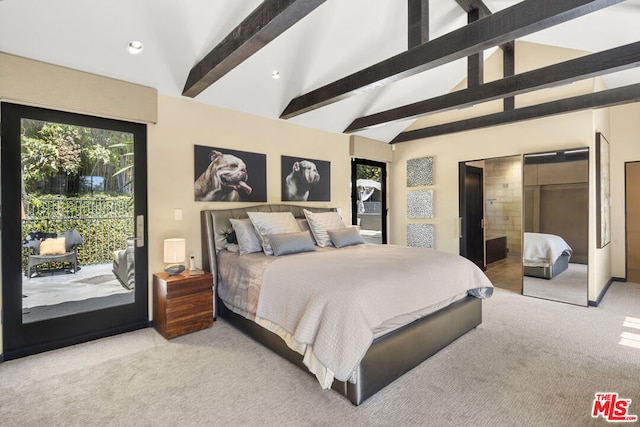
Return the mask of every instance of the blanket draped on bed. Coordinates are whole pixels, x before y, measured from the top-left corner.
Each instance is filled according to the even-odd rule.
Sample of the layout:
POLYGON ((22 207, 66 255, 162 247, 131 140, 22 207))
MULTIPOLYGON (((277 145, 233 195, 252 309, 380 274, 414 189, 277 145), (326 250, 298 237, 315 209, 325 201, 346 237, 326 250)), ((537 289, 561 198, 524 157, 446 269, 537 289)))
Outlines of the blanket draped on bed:
POLYGON ((524 249, 523 258, 526 266, 541 266, 545 267, 554 265, 555 261, 563 254, 572 255, 572 249, 562 237, 551 234, 526 232, 524 235, 524 249))
POLYGON ((372 342, 377 330, 387 328, 400 318, 406 324, 409 317, 418 318, 426 313, 429 307, 434 311, 468 294, 486 299, 493 293, 492 284, 480 269, 471 262, 459 256, 434 250, 390 245, 360 245, 349 248, 319 253, 300 254, 283 257, 269 264, 265 271, 256 314, 256 321, 277 331, 293 349, 291 338, 298 344, 296 350, 305 354, 305 362, 316 375, 324 387, 329 387, 334 377, 342 381, 349 380, 372 342), (317 372, 317 361, 327 371, 317 372))

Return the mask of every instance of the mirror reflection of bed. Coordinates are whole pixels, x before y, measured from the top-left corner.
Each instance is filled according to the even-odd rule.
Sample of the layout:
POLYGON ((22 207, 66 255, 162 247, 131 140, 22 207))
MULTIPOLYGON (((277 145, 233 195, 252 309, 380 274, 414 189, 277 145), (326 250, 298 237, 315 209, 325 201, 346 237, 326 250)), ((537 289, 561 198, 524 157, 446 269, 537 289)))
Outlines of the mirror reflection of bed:
POLYGON ((523 277, 523 294, 529 296, 586 306, 588 301, 588 148, 575 149, 525 155, 523 180, 524 188, 523 277))

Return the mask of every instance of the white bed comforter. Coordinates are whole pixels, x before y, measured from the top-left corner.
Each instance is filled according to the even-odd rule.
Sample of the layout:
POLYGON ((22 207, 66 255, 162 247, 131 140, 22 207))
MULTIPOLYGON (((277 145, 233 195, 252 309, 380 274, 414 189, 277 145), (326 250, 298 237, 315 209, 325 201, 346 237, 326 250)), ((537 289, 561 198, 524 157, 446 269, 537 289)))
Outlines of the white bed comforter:
POLYGON ((334 251, 287 256, 269 264, 265 272, 256 315, 256 321, 282 336, 291 347, 305 355, 305 364, 315 373, 323 387, 330 387, 334 377, 344 382, 350 379, 373 340, 375 331, 387 322, 393 323, 394 319, 403 318, 405 324, 407 314, 423 315, 426 307, 439 307, 469 294, 482 298, 490 297, 494 287, 480 269, 471 262, 459 256, 434 250, 388 245, 359 245, 334 251))
POLYGON ((565 254, 572 255, 572 249, 562 237, 553 234, 535 233, 526 232, 524 235, 524 248, 523 259, 526 266, 538 266, 547 267, 553 265, 560 255, 565 254))

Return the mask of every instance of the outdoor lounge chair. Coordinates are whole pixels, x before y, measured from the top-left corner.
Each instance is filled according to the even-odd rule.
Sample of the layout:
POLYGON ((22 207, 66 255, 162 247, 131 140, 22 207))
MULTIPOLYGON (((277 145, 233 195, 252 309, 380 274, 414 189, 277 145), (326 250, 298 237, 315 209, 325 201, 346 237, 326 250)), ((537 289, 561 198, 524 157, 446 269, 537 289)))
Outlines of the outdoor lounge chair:
POLYGON ((74 274, 77 270, 77 246, 83 243, 83 239, 76 229, 56 233, 31 232, 27 237, 23 243, 23 247, 27 249, 28 261, 25 273, 28 278, 32 278, 33 270, 38 266, 51 263, 68 263, 74 274))
POLYGON ((129 238, 126 243, 126 249, 114 251, 113 268, 113 273, 125 289, 132 290, 135 288, 135 274, 134 261, 135 257, 134 250, 134 245, 135 239, 129 238))

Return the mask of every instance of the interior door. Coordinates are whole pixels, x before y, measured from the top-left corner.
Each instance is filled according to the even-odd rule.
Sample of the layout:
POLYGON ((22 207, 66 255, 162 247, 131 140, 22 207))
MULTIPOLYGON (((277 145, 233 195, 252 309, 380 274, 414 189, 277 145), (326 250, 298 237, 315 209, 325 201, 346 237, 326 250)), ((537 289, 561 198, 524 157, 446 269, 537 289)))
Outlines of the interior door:
POLYGON ((146 126, 138 124, 6 103, 1 104, 2 127, 1 158, 2 239, 3 351, 6 360, 148 326, 148 307, 146 235, 146 126), (108 199, 125 200, 121 209, 127 214, 109 214, 114 208, 101 206, 108 199), (125 277, 118 277, 115 259, 124 259, 125 277), (75 230, 75 246, 70 248, 70 230, 75 230))
POLYGON ((352 159, 352 223, 359 225, 361 235, 366 243, 387 244, 387 220, 386 189, 386 163, 361 159, 352 159))
POLYGON ((486 268, 484 252, 484 231, 483 224, 484 208, 483 169, 467 165, 464 161, 459 164, 459 204, 460 226, 460 254, 473 262, 484 270, 486 268))
POLYGON ((626 240, 627 243, 626 276, 627 281, 636 283, 640 283, 640 188, 637 184, 640 180, 640 162, 631 162, 626 164, 626 226, 627 231, 626 240))

